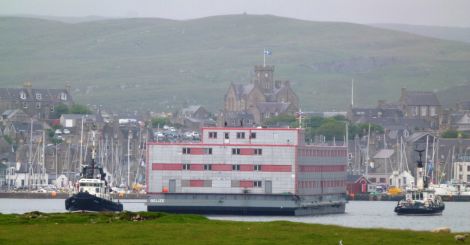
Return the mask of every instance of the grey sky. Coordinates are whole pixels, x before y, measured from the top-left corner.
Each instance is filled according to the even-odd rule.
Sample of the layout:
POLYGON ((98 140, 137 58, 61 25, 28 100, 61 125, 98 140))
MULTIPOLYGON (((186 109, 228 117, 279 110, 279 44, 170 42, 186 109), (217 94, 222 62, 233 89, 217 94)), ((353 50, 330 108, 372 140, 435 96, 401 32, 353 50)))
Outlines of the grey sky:
POLYGON ((0 0, 0 15, 40 15, 74 17, 92 16, 115 17, 157 17, 175 19, 189 19, 215 15, 238 14, 245 12, 249 14, 269 14, 309 20, 326 21, 339 21, 359 23, 397 23, 421 25, 459 26, 470 27, 470 0, 325 0, 321 1, 315 0, 219 0, 0 0))

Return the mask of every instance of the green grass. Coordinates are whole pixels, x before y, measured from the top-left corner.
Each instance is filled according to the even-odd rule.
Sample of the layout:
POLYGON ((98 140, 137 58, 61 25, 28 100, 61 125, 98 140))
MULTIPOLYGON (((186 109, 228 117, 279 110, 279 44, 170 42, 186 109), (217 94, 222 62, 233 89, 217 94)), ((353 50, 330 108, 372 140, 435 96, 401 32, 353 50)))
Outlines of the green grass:
POLYGON ((35 19, 6 17, 0 19, 0 87, 19 87, 25 81, 32 81, 35 87, 65 87, 66 80, 72 84, 74 97, 83 104, 94 103, 121 110, 146 109, 172 111, 186 103, 196 103, 204 105, 213 111, 222 108, 224 95, 231 82, 249 83, 254 65, 262 63, 262 50, 267 47, 273 51, 273 55, 267 58, 268 63, 276 65, 275 79, 290 80, 299 96, 304 110, 336 109, 345 110, 350 100, 350 81, 354 77, 356 88, 356 105, 375 104, 377 99, 398 100, 401 86, 413 89, 440 90, 470 82, 470 44, 429 38, 356 24, 306 21, 271 16, 233 15, 182 21, 155 19, 119 19, 88 22, 74 24, 35 19))
POLYGON ((455 244, 454 234, 435 233, 404 230, 367 229, 358 229, 327 225, 306 224, 283 221, 269 222, 238 222, 209 220, 205 217, 194 215, 177 215, 157 213, 134 213, 126 212, 118 214, 74 213, 49 214, 34 212, 21 215, 12 214, 6 215, 0 215, 0 244, 238 244, 338 244, 341 239, 344 244, 448 244, 455 244), (131 221, 137 215, 143 217, 144 221, 131 221))

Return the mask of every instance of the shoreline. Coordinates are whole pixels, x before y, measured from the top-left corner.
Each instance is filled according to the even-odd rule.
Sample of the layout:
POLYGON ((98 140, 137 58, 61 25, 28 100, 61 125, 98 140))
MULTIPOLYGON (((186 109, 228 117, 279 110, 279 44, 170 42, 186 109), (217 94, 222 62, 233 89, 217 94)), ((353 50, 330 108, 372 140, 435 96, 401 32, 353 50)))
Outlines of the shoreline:
MULTIPOLYGON (((69 197, 70 195, 69 193, 61 192, 49 192, 45 193, 31 192, 0 192, 0 199, 4 198, 27 199, 65 199, 69 197)), ((110 195, 112 198, 117 200, 124 199, 147 199, 147 194, 137 193, 114 193, 110 195)))
POLYGON ((212 220, 200 215, 180 215, 163 213, 141 212, 99 213, 51 213, 31 212, 23 214, 0 214, 0 237, 3 244, 31 243, 36 244, 39 236, 42 244, 148 244, 156 241, 160 244, 395 244, 455 244, 455 234, 464 234, 464 232, 452 233, 448 230, 440 232, 371 228, 353 228, 334 225, 310 224, 287 221, 249 222, 212 220), (94 234, 98 229, 100 236, 83 236, 83 234, 94 234))

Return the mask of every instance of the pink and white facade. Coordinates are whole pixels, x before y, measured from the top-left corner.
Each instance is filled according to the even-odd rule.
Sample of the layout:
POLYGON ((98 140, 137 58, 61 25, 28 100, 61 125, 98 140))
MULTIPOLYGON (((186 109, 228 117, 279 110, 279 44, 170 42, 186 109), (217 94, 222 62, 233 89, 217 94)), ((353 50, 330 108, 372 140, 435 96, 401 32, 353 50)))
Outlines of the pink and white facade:
POLYGON ((272 195, 290 194, 300 196, 304 199, 313 201, 340 200, 346 191, 347 146, 322 146, 305 144, 302 129, 274 128, 203 128, 201 143, 159 143, 153 142, 148 144, 147 189, 147 194, 173 193, 267 194, 272 195))

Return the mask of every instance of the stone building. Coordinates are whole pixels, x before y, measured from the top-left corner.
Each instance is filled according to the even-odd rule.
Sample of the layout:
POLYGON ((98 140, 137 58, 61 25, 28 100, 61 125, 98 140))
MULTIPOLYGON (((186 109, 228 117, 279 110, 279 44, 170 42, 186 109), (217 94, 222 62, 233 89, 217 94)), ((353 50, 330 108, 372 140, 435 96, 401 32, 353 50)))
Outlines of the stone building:
POLYGON ((431 124, 431 128, 438 129, 440 123, 441 105, 435 93, 427 91, 409 91, 405 88, 401 88, 401 95, 399 102, 406 118, 416 118, 423 119, 427 121, 431 124))
POLYGON ((28 82, 24 84, 23 88, 0 88, 0 111, 3 111, 15 109, 20 109, 30 116, 34 116, 40 119, 49 119, 55 110, 55 107, 60 104, 64 104, 68 106, 73 105, 73 100, 68 87, 63 89, 40 89, 32 88, 32 83, 28 82))
POLYGON ((258 64, 254 69, 255 73, 250 84, 231 84, 225 96, 224 108, 219 121, 220 126, 230 125, 239 126, 246 126, 261 125, 267 118, 284 114, 293 114, 299 110, 299 99, 291 87, 289 81, 274 80, 274 66, 270 65, 263 66, 258 64), (253 121, 247 120, 247 114, 252 115, 253 121), (237 118, 233 115, 240 115, 244 118, 237 118), (238 125, 238 122, 245 122, 245 125, 238 125), (230 115, 230 118, 223 116, 230 115))

